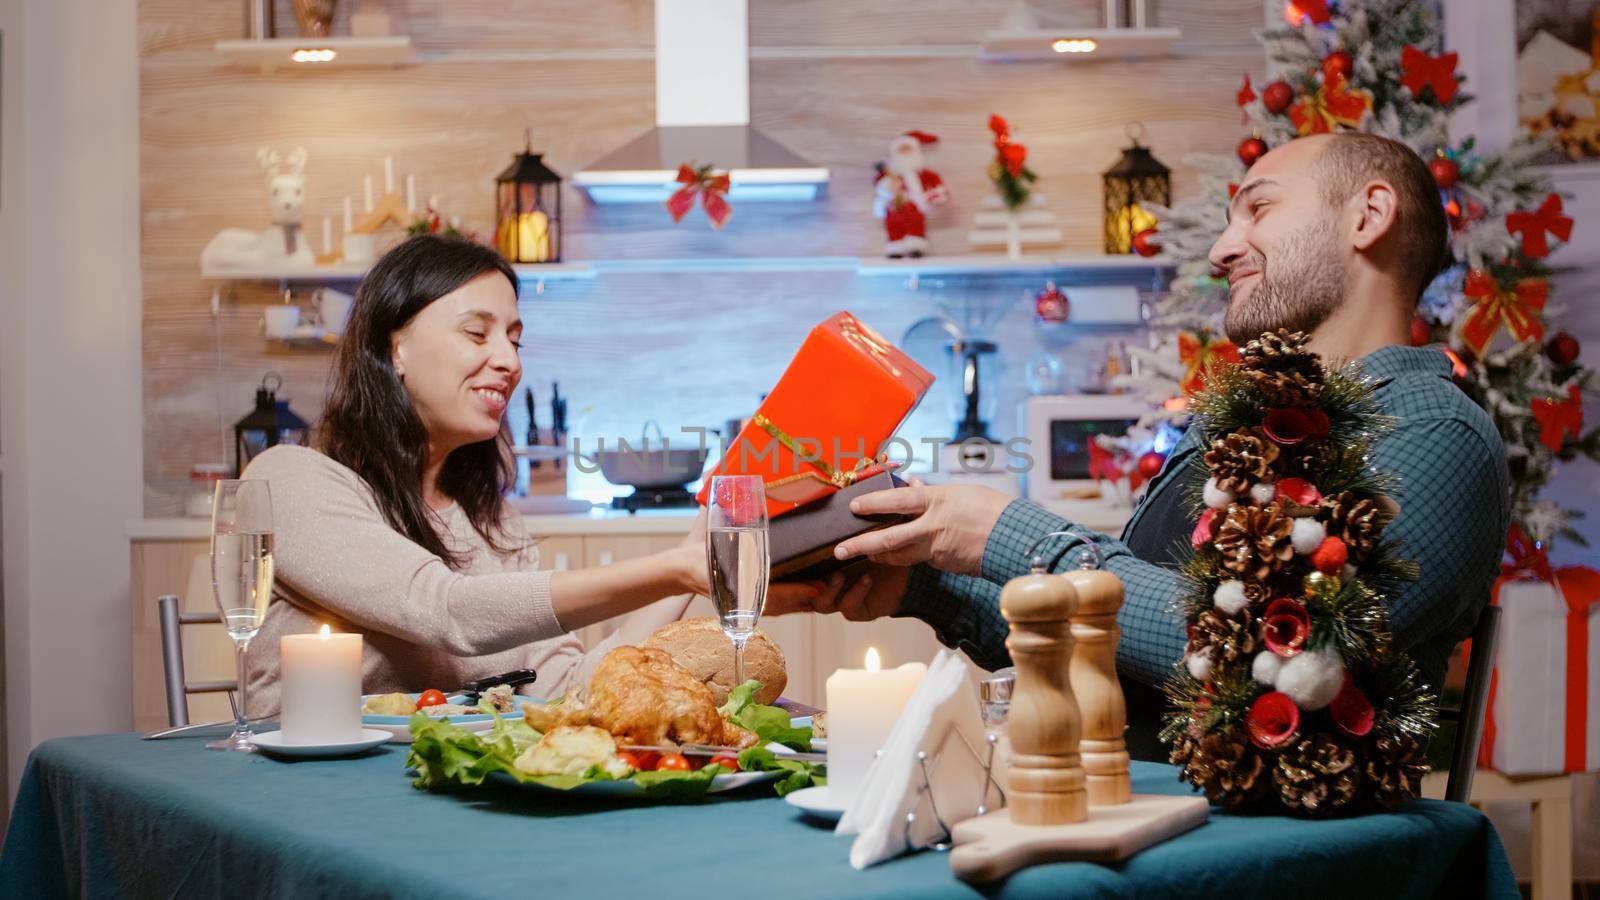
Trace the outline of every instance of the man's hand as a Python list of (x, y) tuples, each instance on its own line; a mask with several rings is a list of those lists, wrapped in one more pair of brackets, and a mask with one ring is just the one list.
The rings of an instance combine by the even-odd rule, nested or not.
[(914, 520), (864, 534), (838, 544), (834, 556), (842, 560), (865, 556), (878, 563), (907, 567), (924, 561), (939, 569), (960, 574), (979, 575), (986, 542), (1001, 513), (1014, 498), (985, 487), (969, 485), (925, 485), (913, 478), (909, 486), (866, 494), (851, 501), (851, 511), (858, 515), (895, 514), (916, 516)]
[[(907, 567), (873, 564), (851, 573), (836, 572), (823, 584), (800, 583), (781, 593), (775, 590), (786, 585), (773, 585), (762, 613), (767, 616), (799, 612), (812, 612), (825, 615), (836, 611), (851, 621), (869, 621), (896, 613), (901, 606), (911, 570)], [(808, 596), (802, 588), (814, 588)]]

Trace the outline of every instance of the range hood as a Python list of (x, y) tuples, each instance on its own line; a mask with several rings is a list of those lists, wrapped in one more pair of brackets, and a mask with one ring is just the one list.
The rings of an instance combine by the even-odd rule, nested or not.
[(570, 182), (597, 204), (663, 202), (677, 189), (676, 178), (680, 163), (711, 164), (730, 175), (730, 201), (808, 201), (823, 195), (829, 181), (828, 169), (811, 163), (749, 125), (749, 66), (747, 0), (655, 0), (656, 127), (571, 176)]

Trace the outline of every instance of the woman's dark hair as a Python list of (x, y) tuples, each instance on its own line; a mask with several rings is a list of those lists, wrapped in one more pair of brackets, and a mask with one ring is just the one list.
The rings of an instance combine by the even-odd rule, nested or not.
[[(334, 364), (330, 395), (319, 426), (319, 448), (363, 478), (374, 493), (379, 509), (392, 527), (457, 569), (466, 561), (446, 545), (435, 528), (421, 488), (428, 446), (426, 429), (392, 363), (392, 335), (429, 304), (482, 275), (497, 272), (518, 288), (516, 273), (495, 250), (461, 239), (422, 235), (406, 240), (379, 259), (362, 281)], [(504, 425), (496, 438), (459, 447), (448, 455), (438, 476), (437, 488), (460, 505), (475, 530), (498, 552), (508, 552), (503, 527), (504, 494), (515, 478)]]

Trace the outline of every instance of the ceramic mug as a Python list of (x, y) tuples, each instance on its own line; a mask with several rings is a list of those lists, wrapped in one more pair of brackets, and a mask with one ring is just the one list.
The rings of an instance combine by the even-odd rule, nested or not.
[(354, 296), (329, 288), (323, 288), (316, 292), (315, 301), (324, 331), (331, 336), (343, 335), (354, 301)]
[(299, 323), (301, 310), (298, 306), (288, 305), (277, 305), (266, 307), (263, 311), (263, 327), (268, 338), (285, 339), (291, 337)]
[(370, 234), (347, 233), (342, 237), (343, 258), (345, 263), (353, 265), (364, 265), (372, 262), (375, 254), (375, 237)]

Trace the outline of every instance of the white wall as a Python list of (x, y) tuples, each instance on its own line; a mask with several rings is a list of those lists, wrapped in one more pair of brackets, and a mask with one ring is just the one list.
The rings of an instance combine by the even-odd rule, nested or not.
[(0, 457), (4, 466), (3, 515), (8, 763), (13, 791), (28, 752), (37, 742), (57, 736), (127, 730), (130, 726), (129, 559), (123, 523), (141, 515), (140, 284), (138, 246), (138, 79), (135, 0), (0, 0), (0, 29), (4, 30), (3, 120), (0, 168)]

